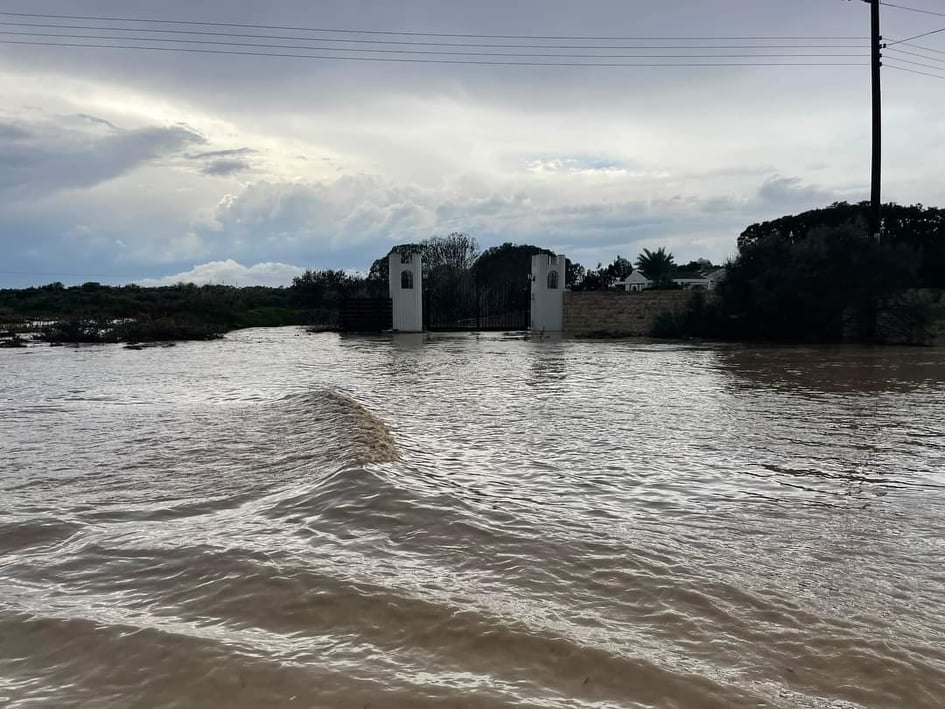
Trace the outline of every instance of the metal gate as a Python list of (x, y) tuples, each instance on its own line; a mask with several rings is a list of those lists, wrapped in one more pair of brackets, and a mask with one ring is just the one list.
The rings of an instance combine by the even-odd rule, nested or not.
[(474, 269), (465, 271), (430, 274), (424, 278), (423, 306), (424, 328), (431, 331), (483, 331), (526, 330), (529, 326), (531, 297), (529, 280), (524, 273), (519, 281), (491, 282), (481, 278)]

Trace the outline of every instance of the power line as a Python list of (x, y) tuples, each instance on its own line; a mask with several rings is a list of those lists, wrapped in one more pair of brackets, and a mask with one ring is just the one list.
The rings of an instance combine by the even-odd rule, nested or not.
[(945, 54), (945, 51), (933, 48), (915, 44), (910, 42), (900, 42), (900, 44), (904, 44), (912, 48), (919, 49), (925, 51), (934, 53)]
[(865, 66), (864, 62), (686, 62), (664, 63), (590, 62), (569, 63), (565, 62), (523, 62), (409, 58), (403, 57), (376, 57), (298, 54), (270, 52), (247, 52), (232, 50), (219, 50), (176, 47), (157, 47), (153, 46), (24, 41), (16, 40), (0, 40), (0, 44), (30, 46), (135, 50), (223, 55), (277, 57), (302, 59), (404, 63), (503, 66), (611, 67), (725, 67), (802, 66), (822, 67), (829, 66)]
[(892, 49), (888, 49), (887, 51), (892, 53), (912, 56), (932, 61), (940, 62), (945, 63), (945, 57), (942, 58), (926, 56), (926, 55), (915, 52), (911, 52), (906, 50)]
[(933, 35), (943, 32), (945, 32), (945, 28), (941, 28), (935, 30), (923, 33), (909, 37), (904, 39), (894, 41), (888, 43), (888, 46), (909, 42), (915, 39)]
[[(863, 45), (807, 44), (799, 45), (795, 44), (779, 45), (764, 44), (746, 45), (678, 45), (660, 46), (620, 45), (616, 46), (557, 44), (535, 44), (430, 42), (332, 38), (225, 32), (171, 29), (157, 29), (36, 23), (4, 22), (0, 21), (0, 25), (12, 27), (24, 27), (50, 29), (64, 29), (157, 34), (212, 36), (246, 39), (266, 39), (284, 41), (327, 42), (380, 45), (427, 46), (506, 48), (577, 49), (705, 49), (776, 48), (857, 48)], [(659, 41), (664, 38), (653, 38), (646, 41)], [(129, 39), (119, 35), (115, 39)]]
[(907, 72), (940, 79), (945, 80), (945, 76), (898, 66), (887, 62), (884, 66), (901, 71)]
[(866, 54), (833, 53), (803, 54), (794, 53), (786, 54), (757, 53), (747, 54), (631, 54), (627, 55), (611, 54), (540, 53), (528, 52), (507, 53), (497, 52), (462, 52), (442, 50), (435, 51), (394, 49), (364, 49), (345, 47), (270, 44), (260, 43), (230, 42), (214, 40), (190, 40), (142, 37), (113, 37), (106, 35), (93, 35), (46, 33), (12, 32), (0, 30), (0, 35), (76, 39), (117, 40), (139, 42), (159, 42), (168, 43), (242, 47), (247, 48), (290, 49), (342, 52), (425, 55), (474, 56), (569, 58), (598, 58), (603, 59), (636, 58), (766, 58), (866, 57)]
[(828, 40), (859, 40), (867, 38), (860, 36), (767, 37), (761, 36), (719, 37), (691, 36), (669, 37), (600, 36), (578, 35), (524, 35), (472, 34), (375, 30), (361, 30), (346, 28), (260, 25), (253, 24), (147, 18), (44, 14), (30, 13), (0, 12), (1, 16), (90, 21), (188, 25), (293, 31), (425, 37), (467, 38), (476, 39), (506, 39), (579, 40), (681, 40), (783, 40), (795, 39)]
[(896, 3), (886, 2), (881, 0), (880, 4), (884, 6), (890, 7), (902, 10), (931, 15), (945, 17), (945, 13), (938, 12), (895, 4)]
[(941, 70), (945, 70), (945, 67), (941, 67), (918, 62), (900, 57), (893, 57), (894, 61), (923, 67), (933, 69)]

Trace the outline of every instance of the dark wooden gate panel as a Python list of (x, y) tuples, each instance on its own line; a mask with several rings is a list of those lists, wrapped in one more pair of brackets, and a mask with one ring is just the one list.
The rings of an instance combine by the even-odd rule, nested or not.
[(350, 298), (339, 301), (339, 330), (343, 332), (382, 332), (392, 329), (392, 300), (388, 298)]

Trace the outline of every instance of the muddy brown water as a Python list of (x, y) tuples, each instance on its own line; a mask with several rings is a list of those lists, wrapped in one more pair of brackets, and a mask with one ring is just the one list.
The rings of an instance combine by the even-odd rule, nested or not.
[(535, 341), (504, 335), (348, 338), (289, 329), (236, 331), (222, 341), (131, 351), (115, 346), (0, 350), (0, 706), (601, 707), (940, 707), (945, 705), (945, 349), (777, 348), (625, 342)]

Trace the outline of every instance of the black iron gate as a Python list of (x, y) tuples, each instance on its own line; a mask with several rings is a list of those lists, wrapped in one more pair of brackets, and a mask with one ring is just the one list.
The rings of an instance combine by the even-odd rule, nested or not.
[(431, 331), (485, 331), (524, 330), (529, 328), (531, 298), (529, 281), (527, 275), (511, 281), (498, 282), (480, 277), (475, 270), (427, 275), (424, 279), (423, 308), (424, 328)]

